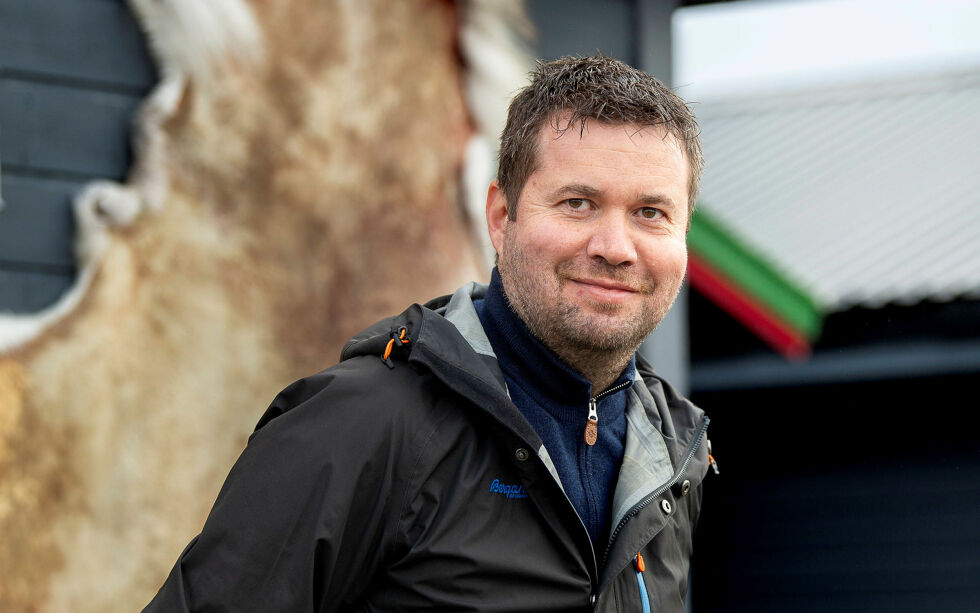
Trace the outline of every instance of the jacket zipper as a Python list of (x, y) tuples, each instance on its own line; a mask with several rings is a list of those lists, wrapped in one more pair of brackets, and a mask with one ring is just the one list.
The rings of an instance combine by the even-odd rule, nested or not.
[(633, 506), (623, 517), (612, 532), (603, 556), (601, 568), (605, 567), (611, 547), (619, 533), (628, 521), (678, 481), (686, 471), (695, 454), (700, 446), (710, 419), (705, 416), (702, 421), (680, 467), (670, 479)]
[(627, 380), (618, 385), (608, 389), (590, 399), (588, 405), (588, 414), (584, 434), (584, 438), (587, 445), (592, 446), (596, 443), (598, 432), (597, 428), (598, 424), (597, 405), (598, 400), (605, 396), (612, 394), (632, 385), (633, 381)]

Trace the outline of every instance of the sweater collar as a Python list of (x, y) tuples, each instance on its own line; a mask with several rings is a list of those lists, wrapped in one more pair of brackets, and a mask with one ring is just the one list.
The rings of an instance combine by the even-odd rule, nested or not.
[[(494, 268), (486, 295), (477, 309), (479, 318), (496, 355), (501, 369), (508, 380), (515, 382), (526, 392), (538, 399), (543, 406), (562, 412), (561, 408), (566, 407), (579, 421), (593, 393), (591, 383), (536, 338), (524, 322), (512, 309), (504, 291), (498, 270)], [(635, 356), (633, 356), (620, 376), (610, 387), (635, 379)], [(552, 410), (556, 417), (561, 416)]]

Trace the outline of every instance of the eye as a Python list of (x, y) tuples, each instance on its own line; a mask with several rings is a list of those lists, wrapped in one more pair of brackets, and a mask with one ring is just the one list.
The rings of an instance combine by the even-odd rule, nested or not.
[(663, 211), (660, 209), (652, 207), (644, 207), (639, 210), (639, 214), (642, 218), (654, 220), (663, 218), (665, 216)]
[(585, 199), (579, 198), (573, 198), (565, 200), (565, 204), (571, 209), (574, 210), (579, 211), (587, 209), (589, 205), (589, 201)]

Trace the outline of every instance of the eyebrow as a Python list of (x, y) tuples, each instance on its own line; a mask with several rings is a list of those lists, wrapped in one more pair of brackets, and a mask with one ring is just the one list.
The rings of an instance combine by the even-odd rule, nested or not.
[(602, 191), (594, 187), (583, 184), (566, 184), (554, 191), (551, 195), (551, 200), (557, 200), (575, 196), (580, 196), (590, 198), (595, 198), (601, 196)]
[[(586, 184), (566, 184), (555, 190), (551, 195), (550, 200), (554, 201), (573, 197), (598, 198), (603, 194), (602, 190)], [(636, 201), (645, 205), (655, 205), (676, 208), (676, 204), (669, 196), (662, 194), (646, 194), (637, 198)]]
[(656, 194), (654, 195), (645, 195), (637, 200), (643, 204), (663, 206), (676, 208), (675, 202), (669, 197), (665, 195)]

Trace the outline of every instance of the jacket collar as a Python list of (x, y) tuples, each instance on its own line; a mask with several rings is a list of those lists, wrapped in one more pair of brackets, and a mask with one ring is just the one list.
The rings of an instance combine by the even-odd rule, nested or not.
[(452, 297), (443, 297), (429, 302), (424, 307), (414, 306), (418, 311), (408, 318), (415, 328), (409, 361), (425, 366), (448, 387), (466, 398), (489, 414), (498, 422), (536, 448), (543, 447), (540, 438), (520, 412), (510, 401), (504, 378), (490, 344), (481, 325), (472, 301), (485, 295), (487, 285), (471, 283), (459, 289)]
[[(423, 306), (415, 304), (397, 316), (381, 320), (352, 338), (345, 346), (341, 355), (342, 360), (361, 355), (376, 355), (379, 360), (392, 333), (405, 326), (411, 341), (402, 351), (396, 352), (392, 359), (422, 363), (449, 387), (490, 412), (500, 421), (532, 442), (540, 444), (540, 440), (508, 398), (506, 386), (490, 344), (477, 315), (472, 300), (486, 295), (487, 285), (470, 283), (457, 290), (456, 294), (435, 299)], [(669, 447), (673, 462), (679, 460), (680, 452), (693, 436), (704, 413), (679, 394), (658, 376), (643, 359), (638, 358), (636, 381), (649, 390), (640, 390), (644, 400), (646, 420), (671, 443)]]

